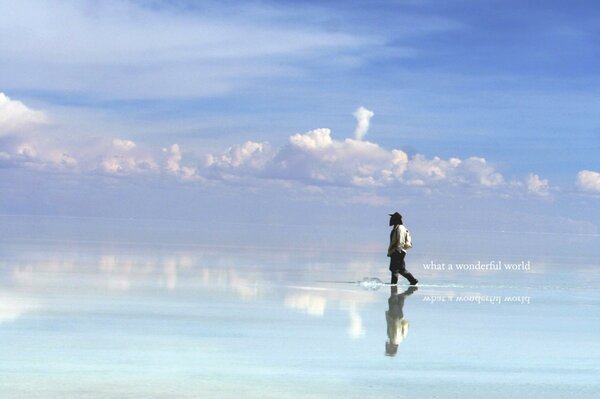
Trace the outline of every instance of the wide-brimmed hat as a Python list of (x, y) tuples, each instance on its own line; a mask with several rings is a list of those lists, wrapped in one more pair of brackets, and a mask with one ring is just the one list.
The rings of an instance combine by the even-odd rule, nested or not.
[(392, 214), (389, 214), (390, 218), (390, 223), (389, 221), (390, 226), (392, 225), (396, 225), (404, 223), (403, 222), (402, 216), (400, 213), (396, 212)]

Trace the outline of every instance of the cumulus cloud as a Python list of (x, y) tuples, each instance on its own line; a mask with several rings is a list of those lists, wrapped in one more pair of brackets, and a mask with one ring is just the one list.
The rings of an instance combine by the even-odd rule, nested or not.
[(373, 112), (361, 106), (353, 114), (357, 121), (357, 126), (354, 133), (356, 140), (362, 140), (366, 134), (369, 128), (370, 123), (370, 119), (374, 116)]
[[(218, 181), (239, 182), (246, 178), (299, 183), (308, 187), (353, 187), (357, 189), (388, 188), (403, 186), (427, 188), (475, 187), (481, 189), (492, 189), (506, 184), (503, 176), (483, 157), (456, 158), (428, 157), (422, 154), (409, 155), (401, 149), (386, 149), (377, 144), (364, 139), (373, 112), (361, 107), (354, 114), (358, 122), (355, 138), (336, 139), (329, 128), (320, 128), (289, 136), (287, 143), (276, 148), (267, 142), (250, 141), (227, 148), (224, 152), (187, 156), (184, 163), (184, 153), (177, 143), (161, 150), (125, 138), (101, 139), (83, 139), (78, 142), (58, 142), (42, 135), (16, 136), (0, 145), (0, 164), (50, 170), (108, 174), (119, 176), (139, 174), (174, 177), (180, 180), (200, 182), (209, 179)], [(548, 181), (531, 174), (526, 183), (529, 192), (539, 195), (547, 193)], [(349, 197), (351, 201), (380, 205), (386, 202), (386, 196), (366, 195)], [(595, 172), (582, 171), (579, 176), (580, 186), (593, 188)]]
[(111, 155), (103, 157), (103, 158), (100, 164), (100, 170), (106, 173), (121, 175), (156, 171), (159, 167), (152, 158), (140, 158), (133, 156)]
[(460, 180), (465, 181), (472, 181), (486, 187), (491, 187), (500, 185), (505, 182), (503, 176), (498, 172), (487, 162), (485, 158), (479, 157), (470, 157), (462, 161), (457, 158), (450, 158), (449, 163), (450, 165), (458, 170), (460, 175)]
[(21, 167), (50, 172), (55, 171), (94, 174), (98, 173), (117, 176), (138, 175), (170, 175), (182, 180), (201, 180), (195, 166), (183, 163), (183, 155), (179, 144), (174, 144), (164, 151), (145, 145), (140, 145), (128, 139), (81, 138), (74, 141), (54, 140), (41, 134), (28, 134), (21, 136), (16, 136), (7, 141), (0, 143), (0, 166), (5, 165), (13, 167)]
[(384, 168), (389, 164), (390, 156), (389, 152), (373, 143), (351, 139), (335, 140), (331, 137), (331, 129), (321, 128), (301, 134), (296, 134), (290, 137), (288, 144), (276, 152), (271, 162), (265, 163), (264, 176), (301, 181), (310, 184), (370, 186), (382, 184), (381, 178)]
[(595, 192), (600, 192), (600, 173), (598, 172), (587, 170), (583, 170), (577, 173), (577, 185), (581, 188), (586, 191)]
[(111, 139), (84, 137), (73, 140), (52, 139), (41, 132), (37, 132), (14, 136), (0, 143), (0, 166), (20, 167), (49, 172), (55, 171), (94, 174), (103, 174), (119, 176), (136, 175), (153, 175), (158, 176), (162, 174), (171, 175), (183, 180), (192, 180), (198, 178), (195, 167), (182, 164), (182, 151), (176, 143), (165, 153), (155, 148), (144, 145), (140, 146), (131, 140), (117, 138)]
[(1, 143), (0, 154), (0, 166), (5, 165), (16, 167), (21, 167), (30, 168), (38, 170), (73, 170), (79, 164), (76, 156), (72, 154), (72, 151), (55, 143), (51, 139), (40, 137), (32, 137), (29, 135), (19, 135)]
[(170, 148), (170, 150), (163, 149), (164, 152), (168, 152), (170, 154), (166, 162), (166, 167), (167, 171), (183, 180), (191, 180), (200, 179), (197, 173), (197, 169), (191, 166), (186, 166), (181, 164), (182, 158), (182, 153), (179, 144), (173, 144)]
[(292, 135), (287, 145), (275, 152), (271, 161), (261, 163), (264, 165), (261, 176), (300, 181), (312, 185), (330, 185), (364, 187), (388, 187), (404, 184), (414, 186), (426, 186), (439, 184), (462, 185), (473, 185), (487, 187), (499, 186), (504, 183), (504, 178), (482, 157), (470, 157), (463, 160), (456, 158), (442, 159), (438, 157), (429, 158), (419, 153), (410, 158), (407, 153), (399, 149), (387, 150), (374, 143), (368, 141), (351, 139), (338, 140), (333, 138), (331, 130), (326, 128), (320, 128), (305, 133)]
[(1, 92), (0, 93), (0, 135), (12, 133), (31, 126), (34, 125), (48, 123), (48, 118), (44, 112), (31, 109), (21, 102), (16, 100), (12, 100), (8, 96)]
[(320, 128), (308, 132), (304, 134), (296, 134), (290, 137), (289, 140), (292, 145), (298, 148), (310, 151), (323, 149), (331, 146), (333, 142), (330, 129), (324, 128)]
[(258, 142), (248, 141), (241, 145), (231, 147), (222, 154), (218, 155), (208, 154), (205, 159), (205, 166), (216, 168), (232, 168), (247, 167), (253, 169), (258, 169), (262, 168), (271, 156), (269, 143), (265, 142), (260, 143)]
[(549, 193), (549, 183), (547, 179), (541, 179), (537, 174), (529, 173), (527, 181), (527, 186), (528, 192), (538, 195), (543, 196), (547, 196)]
[[(110, 143), (110, 145), (102, 141), (89, 149), (85, 156), (86, 164), (82, 166), (87, 169), (98, 170), (104, 173), (119, 175), (147, 173), (157, 173), (160, 169), (159, 164), (153, 155), (143, 149), (135, 151), (137, 144), (131, 140), (115, 138)], [(95, 165), (93, 159), (100, 158), (99, 165)]]
[(180, 163), (182, 157), (179, 145), (177, 144), (173, 144), (170, 149), (170, 155), (168, 159), (167, 160), (167, 169), (171, 172), (175, 174), (179, 172), (181, 168)]

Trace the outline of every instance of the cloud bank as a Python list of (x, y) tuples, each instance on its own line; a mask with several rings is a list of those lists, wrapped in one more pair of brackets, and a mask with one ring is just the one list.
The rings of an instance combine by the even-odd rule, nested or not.
[[(387, 149), (364, 138), (374, 113), (361, 106), (354, 114), (357, 124), (353, 138), (335, 139), (330, 128), (320, 128), (289, 136), (287, 143), (277, 147), (268, 142), (248, 141), (231, 147), (220, 153), (199, 154), (184, 150), (178, 143), (159, 149), (124, 138), (83, 138), (76, 142), (52, 140), (42, 133), (26, 134), (29, 123), (47, 123), (47, 117), (43, 112), (31, 110), (21, 103), (2, 95), (1, 99), (10, 105), (0, 108), (0, 120), (9, 122), (2, 126), (5, 137), (0, 143), (0, 166), (21, 167), (44, 171), (54, 171), (121, 176), (154, 176), (173, 177), (180, 180), (200, 183), (217, 182), (255, 184), (259, 181), (293, 183), (311, 187), (348, 187), (368, 191), (355, 199), (367, 203), (383, 204), (386, 198), (366, 193), (370, 190), (380, 188), (411, 187), (417, 190), (470, 189), (476, 191), (523, 186), (531, 193), (544, 196), (548, 194), (548, 181), (532, 173), (524, 183), (509, 181), (490, 163), (483, 157), (473, 156), (465, 158), (451, 157), (447, 159), (416, 154), (411, 156), (401, 149)], [(584, 185), (593, 186), (593, 175), (582, 174), (580, 179)]]

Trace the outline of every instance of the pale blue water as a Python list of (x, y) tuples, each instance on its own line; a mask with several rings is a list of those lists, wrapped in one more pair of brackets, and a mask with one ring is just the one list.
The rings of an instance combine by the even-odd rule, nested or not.
[[(529, 261), (530, 270), (468, 271), (424, 270), (423, 262), (461, 262), (460, 255), (428, 257), (409, 253), (409, 267), (423, 284), (403, 301), (404, 337), (398, 341), (396, 356), (386, 355), (386, 347), (390, 306), (396, 298), (390, 286), (363, 287), (355, 283), (368, 276), (388, 280), (386, 257), (373, 252), (309, 252), (280, 250), (212, 249), (199, 246), (112, 244), (96, 242), (4, 240), (0, 257), (0, 398), (17, 398), (370, 398), (397, 397), (414, 398), (545, 398), (600, 397), (600, 271), (592, 259), (544, 256), (527, 259), (480, 255), (480, 260)], [(400, 286), (397, 293), (404, 293), (408, 286)]]

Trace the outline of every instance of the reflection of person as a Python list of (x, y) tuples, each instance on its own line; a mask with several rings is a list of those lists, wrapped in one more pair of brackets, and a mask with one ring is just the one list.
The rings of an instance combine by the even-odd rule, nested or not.
[(391, 293), (388, 302), (389, 307), (385, 314), (386, 315), (388, 340), (385, 345), (386, 355), (389, 356), (395, 356), (399, 345), (407, 335), (409, 324), (408, 320), (404, 319), (403, 310), (404, 302), (405, 298), (419, 289), (415, 286), (412, 286), (399, 295), (397, 286), (391, 286)]
[(401, 275), (407, 279), (411, 285), (415, 285), (419, 282), (413, 275), (406, 270), (405, 261), (406, 250), (411, 247), (410, 246), (407, 241), (408, 233), (406, 227), (403, 225), (402, 216), (397, 212), (390, 215), (389, 225), (393, 227), (390, 234), (390, 243), (387, 256), (390, 257), (390, 265), (389, 269), (392, 273), (391, 284), (397, 284), (398, 280), (398, 275)]

